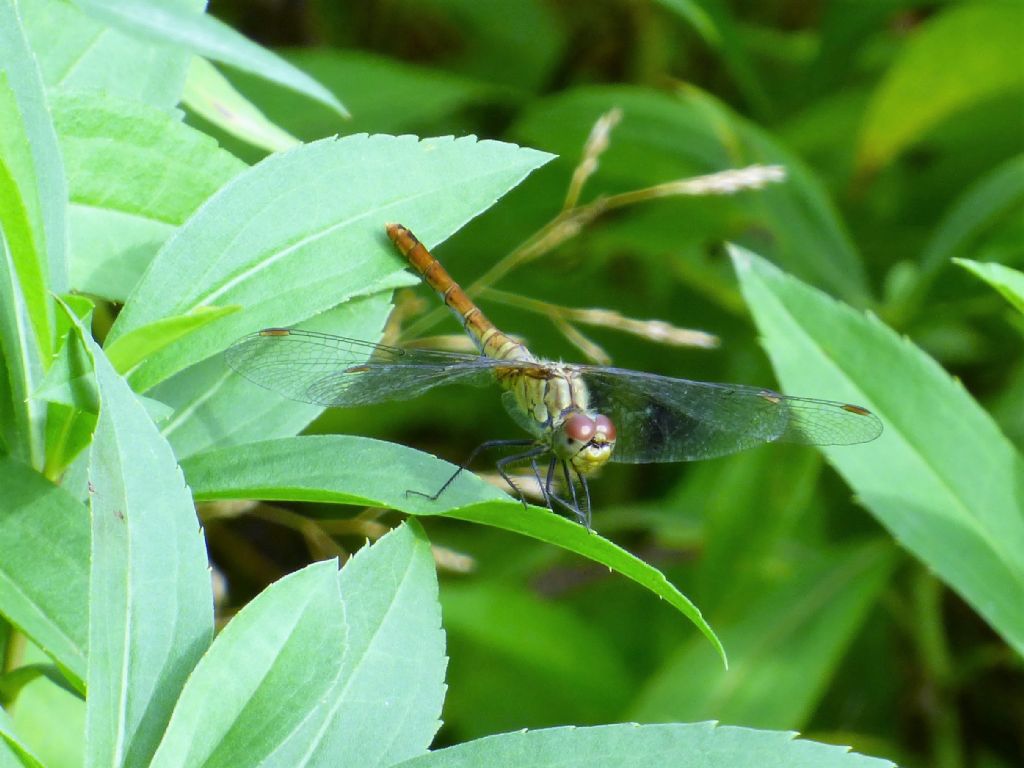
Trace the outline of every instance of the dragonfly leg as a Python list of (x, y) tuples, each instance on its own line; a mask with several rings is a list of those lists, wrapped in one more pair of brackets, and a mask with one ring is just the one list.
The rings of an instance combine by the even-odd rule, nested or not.
[(522, 502), (525, 507), (529, 506), (525, 496), (504, 469), (507, 465), (529, 459), (536, 473), (536, 465), (535, 458), (545, 453), (549, 450), (548, 446), (542, 445), (532, 444), (531, 449), (522, 453), (504, 457), (496, 462), (496, 466), (499, 473), (506, 483), (511, 487)]
[(585, 476), (581, 473), (577, 472), (577, 476), (579, 480), (584, 493), (585, 504), (583, 517), (584, 517), (583, 523), (588, 530), (592, 531), (592, 512), (591, 501), (588, 484)]
[(406, 496), (414, 495), (423, 497), (435, 502), (456, 479), (474, 460), (482, 452), (493, 448), (506, 447), (521, 447), (529, 445), (534, 445), (534, 441), (526, 439), (517, 439), (513, 440), (498, 440), (488, 441), (477, 446), (469, 456), (434, 494), (409, 489), (405, 491)]
[[(542, 478), (540, 471), (535, 458), (531, 458), (531, 466), (545, 505), (550, 509), (551, 507), (551, 503), (549, 499), (549, 490)], [(554, 461), (554, 457), (552, 457), (552, 461)]]
[(572, 498), (572, 511), (580, 523), (585, 525), (589, 530), (589, 521), (586, 514), (580, 510), (575, 483), (572, 478), (569, 467), (568, 462), (562, 461), (562, 467), (566, 483), (570, 490)]

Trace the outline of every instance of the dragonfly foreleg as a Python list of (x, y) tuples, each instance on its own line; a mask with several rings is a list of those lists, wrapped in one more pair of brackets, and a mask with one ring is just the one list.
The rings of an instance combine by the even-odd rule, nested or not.
[(537, 470), (535, 458), (549, 451), (548, 446), (541, 444), (536, 444), (531, 442), (531, 449), (522, 453), (502, 458), (496, 462), (496, 467), (500, 475), (513, 490), (522, 502), (525, 509), (528, 505), (525, 495), (506, 472), (505, 467), (510, 464), (529, 459), (536, 475)]
[(531, 446), (535, 445), (534, 441), (526, 439), (515, 439), (513, 440), (494, 440), (485, 442), (479, 445), (471, 452), (469, 457), (464, 461), (436, 492), (432, 494), (410, 489), (405, 490), (406, 496), (415, 495), (423, 497), (435, 502), (464, 470), (468, 468), (475, 459), (481, 452), (494, 448)]

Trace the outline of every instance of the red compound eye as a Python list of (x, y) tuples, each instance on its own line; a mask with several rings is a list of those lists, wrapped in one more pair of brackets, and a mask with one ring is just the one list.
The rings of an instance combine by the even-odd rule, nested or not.
[(596, 432), (605, 436), (607, 442), (613, 442), (616, 438), (616, 429), (611, 419), (603, 415), (598, 415), (594, 421)]
[(572, 440), (584, 443), (589, 442), (595, 433), (595, 422), (583, 413), (577, 413), (569, 417), (564, 424), (564, 430), (566, 435)]

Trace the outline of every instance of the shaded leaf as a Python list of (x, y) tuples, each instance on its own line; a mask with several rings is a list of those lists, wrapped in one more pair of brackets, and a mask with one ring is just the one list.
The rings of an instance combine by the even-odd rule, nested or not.
[(994, 288), (1013, 306), (1019, 311), (1024, 313), (1024, 273), (996, 263), (984, 263), (966, 259), (954, 259), (954, 262), (971, 272)]

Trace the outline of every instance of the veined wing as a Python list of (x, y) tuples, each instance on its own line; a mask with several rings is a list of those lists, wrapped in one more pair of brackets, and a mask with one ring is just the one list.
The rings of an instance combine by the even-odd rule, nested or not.
[(788, 396), (762, 388), (685, 380), (621, 369), (584, 366), (575, 366), (590, 390), (590, 407), (612, 418), (618, 436), (612, 460), (627, 463), (673, 462), (703, 459), (730, 454), (768, 442), (785, 442), (815, 445), (846, 445), (871, 441), (882, 433), (882, 425), (877, 416), (858, 406), (831, 401)]
[(433, 387), (451, 383), (485, 384), (492, 382), (495, 369), (536, 367), (536, 364), (496, 360), (482, 356), (442, 351), (400, 348), (322, 333), (295, 329), (266, 329), (242, 338), (225, 351), (225, 360), (230, 367), (254, 383), (294, 400), (329, 407), (345, 407), (412, 398)]

